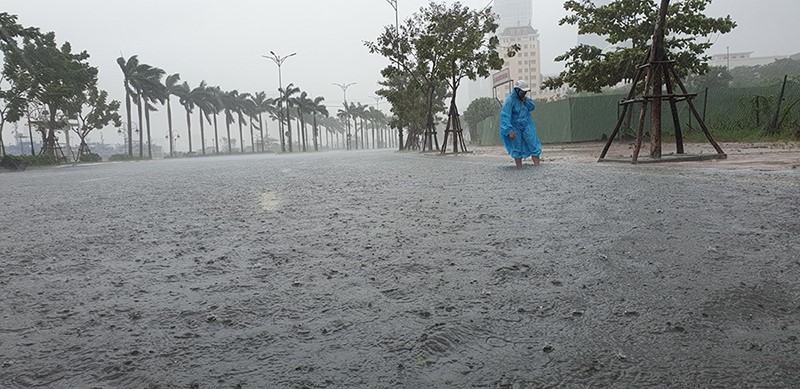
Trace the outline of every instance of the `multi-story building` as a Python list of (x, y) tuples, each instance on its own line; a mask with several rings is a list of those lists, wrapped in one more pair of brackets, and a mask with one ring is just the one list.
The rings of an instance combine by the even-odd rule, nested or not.
[(493, 5), (492, 10), (498, 17), (498, 22), (499, 26), (497, 32), (502, 33), (506, 28), (517, 27), (532, 26), (533, 4), (532, 0), (495, 0)]
[[(509, 68), (511, 79), (516, 80), (525, 80), (531, 87), (531, 97), (541, 96), (541, 86), (542, 82), (539, 34), (532, 26), (528, 26), (510, 27), (506, 28), (498, 37), (499, 38), (504, 62), (504, 68)], [(505, 56), (507, 49), (517, 44), (520, 50), (512, 57)]]

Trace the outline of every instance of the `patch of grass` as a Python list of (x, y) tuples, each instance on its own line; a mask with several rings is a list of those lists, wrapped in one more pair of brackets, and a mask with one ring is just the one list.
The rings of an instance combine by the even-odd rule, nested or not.
[[(793, 132), (785, 131), (775, 134), (767, 134), (763, 129), (741, 128), (710, 128), (712, 137), (718, 142), (780, 142), (797, 140), (796, 136)], [(684, 141), (689, 142), (706, 142), (707, 140), (703, 132), (699, 130), (691, 130), (683, 132)], [(674, 136), (670, 135), (669, 137), (674, 139)]]

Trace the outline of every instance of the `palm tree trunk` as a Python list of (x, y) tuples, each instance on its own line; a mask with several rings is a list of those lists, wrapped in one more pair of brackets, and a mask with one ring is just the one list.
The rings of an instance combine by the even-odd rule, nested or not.
[(261, 113), (259, 113), (259, 120), (260, 140), (260, 150), (263, 154), (264, 150), (265, 141), (264, 134), (264, 127), (263, 118)]
[(171, 105), (169, 96), (167, 96), (167, 102), (168, 124), (168, 132), (170, 152), (170, 156), (174, 158), (174, 150), (173, 133), (172, 118)]
[(372, 137), (373, 149), (377, 148), (376, 137), (376, 130), (375, 123), (373, 120), (372, 125)]
[(318, 140), (317, 134), (318, 132), (317, 125), (316, 116), (314, 113), (313, 118), (313, 123), (312, 132), (314, 148), (314, 152), (319, 151)]
[[(291, 124), (291, 118), (287, 115), (286, 120), (287, 122), (287, 132), (286, 130), (287, 137), (288, 142), (289, 152), (293, 152), (292, 145)], [(288, 115), (288, 106), (287, 108), (287, 113)]]
[(138, 101), (137, 107), (139, 123), (138, 129), (139, 131), (139, 159), (143, 158), (143, 129), (141, 128), (143, 120), (142, 103), (141, 94), (141, 90), (137, 95), (137, 103)]
[(256, 148), (254, 140), (253, 123), (253, 119), (251, 115), (250, 119), (249, 124), (251, 139), (251, 153), (255, 153), (256, 152)]
[(147, 133), (148, 147), (148, 158), (152, 160), (152, 150), (151, 133), (150, 118), (149, 109), (145, 109), (145, 117)]
[(219, 155), (219, 144), (218, 139), (219, 141), (218, 133), (217, 118), (217, 114), (215, 111), (214, 116), (214, 123), (215, 143), (215, 153)]
[(126, 107), (127, 121), (128, 129), (127, 127), (128, 134), (127, 138), (128, 142), (128, 152), (130, 158), (134, 157), (133, 156), (132, 133), (131, 103), (131, 98), (127, 81), (125, 82), (126, 100)]
[(241, 153), (244, 153), (243, 134), (242, 118), (241, 113), (238, 118), (238, 125), (240, 133), (240, 147)]
[(230, 123), (229, 118), (228, 120), (230, 114), (228, 110), (226, 110), (226, 123), (227, 133), (228, 153), (232, 155), (232, 148), (230, 132)]
[(206, 155), (206, 150), (204, 132), (204, 123), (203, 119), (204, 113), (202, 108), (199, 109), (200, 119), (201, 143), (202, 155)]
[(189, 153), (192, 153), (193, 149), (192, 148), (192, 139), (191, 128), (190, 111), (188, 107), (184, 107), (186, 108), (186, 117), (187, 125), (188, 135)]

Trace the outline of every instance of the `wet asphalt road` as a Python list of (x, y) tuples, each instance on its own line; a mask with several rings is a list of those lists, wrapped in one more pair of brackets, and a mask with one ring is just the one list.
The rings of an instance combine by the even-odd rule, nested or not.
[(363, 151), (351, 153), (222, 157), (104, 164), (0, 174), (0, 387), (165, 388), (479, 387), (500, 388), (576, 387), (796, 387), (800, 381), (800, 176), (796, 170), (774, 172), (657, 166), (606, 165), (557, 162), (516, 170), (506, 158), (464, 156), (455, 158)]

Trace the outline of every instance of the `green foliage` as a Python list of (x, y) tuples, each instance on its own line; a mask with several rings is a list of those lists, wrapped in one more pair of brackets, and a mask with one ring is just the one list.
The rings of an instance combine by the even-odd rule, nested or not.
[(729, 71), (724, 67), (720, 66), (712, 66), (706, 74), (702, 75), (692, 74), (686, 77), (684, 83), (688, 90), (693, 91), (700, 91), (706, 88), (717, 88), (728, 87), (733, 79), (733, 77)]
[[(502, 68), (502, 60), (497, 52), (499, 41), (494, 34), (498, 26), (490, 9), (478, 11), (472, 10), (458, 2), (451, 4), (431, 2), (428, 6), (420, 9), (397, 30), (394, 26), (387, 26), (375, 42), (365, 42), (371, 53), (376, 53), (388, 59), (391, 63), (381, 71), (386, 81), (378, 94), (386, 98), (393, 105), (392, 110), (396, 117), (393, 126), (411, 128), (413, 133), (426, 127), (417, 127), (421, 113), (424, 126), (432, 125), (441, 100), (446, 97), (442, 90), (447, 85), (450, 89), (450, 97), (455, 101), (456, 92), (463, 78), (489, 77), (490, 71)], [(426, 112), (419, 112), (420, 97), (425, 98)]]
[(732, 86), (738, 87), (777, 85), (783, 82), (783, 76), (788, 75), (796, 82), (800, 81), (800, 61), (787, 58), (788, 59), (782, 59), (766, 65), (736, 67), (730, 71), (732, 78)]
[(128, 161), (136, 159), (127, 154), (114, 154), (110, 156), (109, 161), (115, 161), (113, 162), (124, 161)]
[(16, 155), (10, 156), (20, 162), (27, 163), (28, 166), (46, 166), (55, 165), (59, 164), (59, 160), (56, 156), (52, 155), (45, 154), (41, 155), (33, 155), (26, 154), (22, 155)]
[(88, 162), (86, 163), (101, 162), (103, 158), (99, 155), (95, 153), (84, 153), (86, 154), (82, 154), (80, 158), (80, 162)]
[[(613, 86), (623, 82), (630, 82), (634, 76), (636, 65), (642, 62), (649, 48), (649, 42), (653, 35), (658, 16), (659, 7), (655, 0), (615, 0), (607, 5), (597, 6), (590, 0), (569, 0), (564, 3), (564, 8), (570, 13), (558, 23), (576, 25), (580, 34), (595, 34), (604, 36), (610, 44), (623, 46), (607, 52), (592, 46), (580, 45), (555, 58), (556, 61), (566, 61), (567, 69), (556, 77), (546, 80), (543, 86), (554, 89), (567, 84), (579, 91), (601, 92), (603, 87)], [(670, 58), (676, 61), (676, 68), (683, 75), (690, 73), (704, 75), (708, 70), (706, 51), (712, 46), (711, 39), (702, 39), (714, 34), (730, 32), (737, 25), (729, 16), (717, 18), (708, 17), (703, 13), (711, 0), (674, 0), (670, 5), (667, 17), (664, 44)]]
[(467, 109), (463, 114), (465, 120), (468, 126), (470, 133), (470, 138), (474, 140), (478, 138), (477, 130), (477, 126), (479, 122), (498, 113), (501, 107), (498, 101), (493, 98), (483, 97), (473, 100), (470, 104)]

